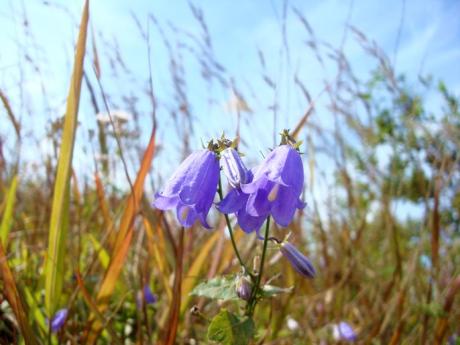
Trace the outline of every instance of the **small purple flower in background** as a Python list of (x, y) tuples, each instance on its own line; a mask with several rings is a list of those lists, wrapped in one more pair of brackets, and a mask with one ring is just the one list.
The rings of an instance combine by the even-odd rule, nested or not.
[(346, 322), (342, 321), (337, 324), (333, 325), (333, 335), (334, 339), (339, 341), (354, 342), (357, 338), (357, 336), (351, 325)]
[(157, 295), (153, 293), (148, 284), (145, 284), (142, 290), (138, 291), (137, 296), (137, 305), (138, 309), (141, 309), (144, 303), (147, 305), (156, 303), (158, 299)]
[(220, 153), (221, 159), (221, 163), (222, 169), (230, 185), (235, 188), (239, 188), (241, 184), (247, 183), (251, 177), (249, 171), (244, 164), (239, 154), (235, 149), (231, 148), (227, 148)]
[(284, 257), (288, 259), (292, 266), (296, 271), (302, 275), (307, 278), (314, 278), (316, 272), (313, 266), (308, 258), (304, 255), (293, 245), (287, 241), (283, 241), (280, 245), (280, 250)]
[(210, 228), (206, 220), (207, 215), (212, 205), (217, 188), (219, 177), (219, 166), (218, 159), (215, 153), (207, 149), (204, 149), (193, 153), (185, 159), (167, 182), (163, 192), (156, 194), (156, 199), (153, 205), (157, 208), (163, 210), (167, 210), (175, 208), (179, 223), (188, 228), (192, 226), (195, 222), (198, 219), (205, 228)]
[(304, 180), (303, 164), (299, 152), (290, 145), (280, 145), (267, 155), (264, 161), (255, 172), (252, 182), (241, 185), (242, 191), (249, 196), (246, 206), (246, 212), (253, 217), (266, 217), (271, 214), (278, 225), (287, 227), (292, 220), (296, 209), (302, 209), (305, 205), (299, 198), (303, 188)]
[(456, 334), (455, 333), (451, 335), (448, 339), (447, 344), (450, 345), (456, 345), (460, 344), (460, 337)]
[(145, 284), (143, 288), (143, 293), (146, 304), (153, 304), (157, 302), (157, 295), (153, 294), (153, 293), (148, 284)]
[(238, 278), (237, 276), (236, 288), (236, 292), (239, 298), (240, 298), (248, 302), (250, 298), (252, 293), (252, 286), (251, 282), (249, 278), (245, 276), (239, 276)]
[(56, 333), (57, 332), (61, 329), (65, 322), (68, 315), (68, 309), (64, 308), (57, 311), (51, 320), (51, 328), (52, 332)]

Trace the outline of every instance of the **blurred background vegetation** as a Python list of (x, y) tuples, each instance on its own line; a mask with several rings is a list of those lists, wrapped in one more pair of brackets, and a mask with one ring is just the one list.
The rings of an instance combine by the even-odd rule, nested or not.
[[(188, 295), (198, 281), (239, 270), (220, 214), (211, 213), (212, 232), (196, 226), (186, 231), (182, 242), (174, 217), (151, 208), (153, 194), (184, 157), (214, 136), (240, 137), (240, 148), (250, 166), (277, 143), (280, 130), (290, 127), (302, 145), (306, 176), (304, 198), (309, 204), (288, 229), (271, 228), (279, 239), (288, 235), (313, 262), (318, 272), (316, 279), (307, 281), (294, 273), (274, 248), (270, 248), (266, 279), (281, 287), (294, 287), (291, 293), (280, 295), (262, 303), (256, 312), (257, 344), (333, 344), (332, 325), (344, 320), (353, 326), (361, 344), (443, 344), (460, 330), (460, 216), (460, 120), (458, 91), (428, 73), (409, 75), (396, 69), (396, 60), (349, 20), (343, 26), (336, 46), (319, 38), (304, 11), (286, 1), (279, 3), (278, 57), (262, 44), (252, 52), (258, 56), (257, 72), (238, 79), (218, 60), (213, 41), (220, 39), (207, 27), (206, 8), (191, 3), (186, 6), (195, 25), (192, 29), (158, 18), (152, 13), (129, 13), (129, 23), (113, 22), (112, 27), (128, 28), (136, 49), (121, 49), (115, 36), (106, 35), (91, 16), (92, 2), (80, 21), (81, 5), (68, 8), (55, 1), (9, 6), (15, 32), (13, 66), (1, 65), (0, 101), (0, 228), (1, 242), (0, 343), (110, 343), (205, 344), (208, 320), (217, 312), (216, 304)], [(59, 36), (60, 22), (70, 21), (72, 35), (67, 44), (72, 52), (61, 66), (51, 63), (58, 48), (36, 39), (35, 9), (56, 22), (52, 35)], [(261, 252), (258, 238), (236, 230), (237, 242), (248, 262)], [(51, 335), (47, 322), (61, 308), (68, 308), (68, 318), (59, 332)], [(159, 298), (153, 305), (137, 304), (146, 283)], [(359, 50), (359, 62), (348, 56), (346, 42)], [(289, 24), (301, 32), (301, 43), (290, 39)], [(320, 74), (311, 84), (306, 61)], [(399, 38), (402, 25), (394, 28)], [(367, 71), (360, 67), (365, 58)]]

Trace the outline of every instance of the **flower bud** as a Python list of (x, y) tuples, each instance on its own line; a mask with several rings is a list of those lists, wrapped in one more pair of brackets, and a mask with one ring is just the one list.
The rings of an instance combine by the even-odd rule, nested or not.
[(287, 258), (291, 265), (296, 271), (302, 275), (307, 278), (314, 278), (316, 273), (314, 268), (309, 259), (298, 250), (295, 246), (288, 242), (285, 241), (280, 244), (280, 250), (283, 256)]
[(56, 333), (57, 332), (61, 329), (65, 322), (68, 315), (68, 309), (64, 308), (57, 311), (51, 320), (51, 328), (52, 332)]
[(249, 171), (248, 170), (242, 161), (240, 156), (236, 150), (232, 148), (227, 148), (221, 152), (221, 156), (222, 168), (225, 175), (229, 183), (232, 187), (236, 188), (240, 186), (240, 184), (244, 184), (248, 182)]
[(246, 276), (240, 276), (237, 278), (236, 287), (236, 292), (239, 298), (243, 299), (243, 300), (247, 301), (250, 299), (252, 291), (252, 285), (250, 279)]

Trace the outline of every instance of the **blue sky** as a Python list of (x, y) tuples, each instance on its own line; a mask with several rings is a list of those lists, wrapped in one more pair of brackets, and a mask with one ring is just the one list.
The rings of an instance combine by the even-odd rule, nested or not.
[[(205, 1), (195, 2), (202, 10), (211, 35), (214, 58), (226, 68), (225, 78), (232, 79), (245, 97), (253, 113), (244, 114), (242, 134), (247, 141), (243, 151), (250, 151), (248, 157), (253, 159), (273, 145), (273, 131), (294, 127), (307, 105), (303, 96), (293, 82), (292, 75), (297, 72), (314, 98), (324, 86), (324, 80), (334, 76), (335, 67), (329, 62), (322, 69), (306, 45), (307, 33), (294, 13), (294, 7), (308, 20), (318, 39), (337, 47), (343, 43), (343, 47), (358, 76), (366, 77), (375, 64), (361, 49), (350, 31), (345, 31), (347, 23), (356, 27), (381, 46), (395, 66), (398, 73), (405, 73), (414, 84), (419, 74), (432, 74), (435, 78), (444, 80), (453, 92), (460, 93), (460, 1), (373, 1), (366, 0), (344, 1), (287, 1), (286, 29), (287, 51), (283, 41), (283, 1), (233, 1)], [(26, 1), (0, 0), (1, 39), (3, 48), (0, 54), (0, 86), (9, 96), (14, 108), (36, 145), (46, 151), (47, 143), (43, 141), (43, 129), (48, 120), (59, 117), (67, 92), (82, 1), (49, 1), (50, 5), (44, 5), (42, 1)], [(138, 104), (144, 130), (141, 139), (146, 145), (150, 125), (149, 102), (142, 89), (148, 75), (147, 52), (133, 19), (134, 13), (144, 26), (148, 21), (148, 13), (154, 14), (174, 46), (178, 43), (192, 44), (188, 34), (199, 35), (201, 30), (186, 1), (143, 1), (100, 0), (91, 2), (91, 19), (102, 67), (102, 81), (115, 109), (121, 105), (121, 96), (129, 94), (139, 97)], [(198, 61), (185, 50), (176, 53), (182, 56), (195, 131), (189, 149), (198, 149), (203, 141), (224, 131), (231, 136), (235, 132), (236, 115), (225, 107), (232, 93), (215, 83), (209, 84), (203, 81)], [(159, 102), (158, 115), (161, 141), (167, 149), (158, 158), (163, 168), (159, 174), (168, 175), (180, 159), (179, 139), (170, 133), (173, 123), (168, 109), (174, 104), (168, 54), (155, 27), (150, 23), (151, 57), (155, 89)], [(87, 159), (88, 151), (87, 129), (95, 129), (96, 124), (87, 94), (84, 90), (81, 106), (79, 135), (74, 164), (83, 170), (92, 169), (92, 161)], [(112, 78), (106, 57), (104, 41), (117, 44), (126, 64), (133, 74)], [(326, 101), (321, 98), (314, 120), (327, 125), (331, 120)], [(5, 120), (5, 112), (0, 109), (0, 135), (12, 139), (12, 128)], [(24, 62), (23, 51), (28, 53), (39, 67), (40, 73)], [(262, 74), (268, 75), (278, 86), (275, 92), (263, 82)], [(279, 107), (275, 129), (273, 122), (273, 112), (269, 107), (276, 101)], [(24, 155), (32, 160), (36, 155), (29, 145), (23, 145)], [(265, 72), (259, 61), (258, 49), (264, 53), (266, 64)], [(87, 71), (91, 72), (91, 51), (86, 60)], [(23, 24), (24, 13), (27, 17), (27, 29)], [(437, 103), (434, 97), (430, 102), (435, 109)], [(21, 66), (26, 70), (22, 76), (19, 72)], [(180, 32), (175, 34), (171, 27), (176, 27)], [(33, 37), (23, 33), (29, 29)], [(25, 87), (20, 93), (19, 82)]]

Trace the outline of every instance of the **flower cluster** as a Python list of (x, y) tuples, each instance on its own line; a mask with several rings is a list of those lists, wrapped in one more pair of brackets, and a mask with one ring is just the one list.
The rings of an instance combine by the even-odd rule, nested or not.
[[(227, 214), (236, 213), (239, 226), (246, 232), (252, 232), (259, 229), (268, 216), (272, 216), (278, 225), (286, 228), (292, 220), (296, 209), (302, 209), (305, 205), (300, 199), (303, 186), (304, 176), (301, 158), (297, 150), (290, 145), (285, 144), (279, 146), (269, 153), (263, 162), (257, 167), (251, 170), (247, 169), (236, 150), (232, 148), (227, 148), (220, 153), (222, 169), (232, 187), (226, 196), (218, 205), (218, 210)], [(217, 154), (211, 150), (205, 149), (193, 153), (183, 161), (172, 177), (168, 181), (162, 193), (157, 193), (154, 206), (162, 210), (175, 209), (179, 223), (186, 227), (191, 227), (197, 219), (204, 227), (210, 228), (206, 220), (207, 215), (212, 205), (217, 189), (219, 178), (219, 162)]]
[[(221, 213), (228, 214), (235, 214), (240, 228), (247, 233), (256, 231), (260, 239), (259, 230), (264, 222), (271, 216), (280, 227), (287, 227), (291, 223), (296, 210), (304, 208), (305, 204), (300, 198), (303, 189), (304, 181), (303, 163), (296, 144), (291, 139), (287, 131), (282, 134), (281, 144), (270, 152), (259, 165), (251, 169), (247, 168), (232, 143), (223, 138), (215, 145), (212, 140), (206, 149), (196, 151), (186, 158), (167, 182), (163, 191), (156, 194), (154, 205), (157, 209), (166, 210), (175, 209), (178, 222), (185, 228), (190, 228), (198, 219), (205, 228), (210, 228), (207, 222), (207, 216), (211, 208), (219, 185), (220, 167), (227, 179), (230, 189), (224, 198), (222, 195), (221, 184), (219, 188), (221, 199), (216, 206)], [(280, 250), (298, 272), (307, 277), (313, 277), (315, 272), (310, 262), (289, 243), (280, 244)]]

